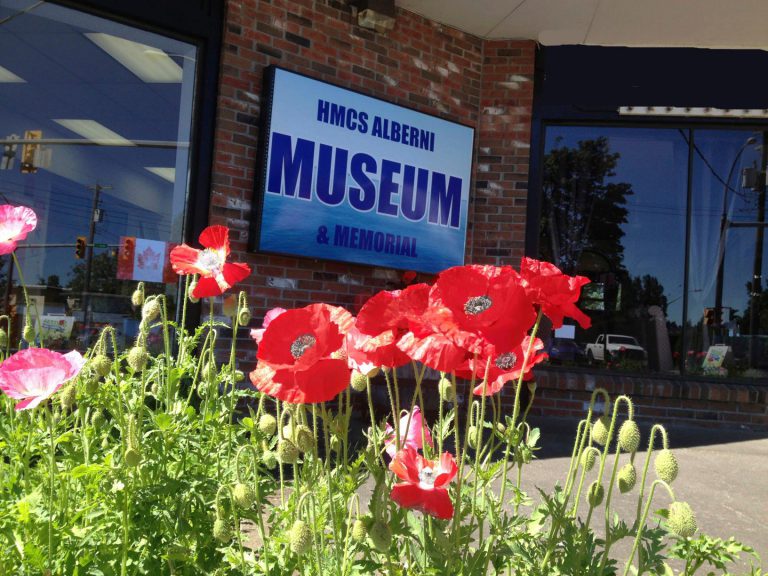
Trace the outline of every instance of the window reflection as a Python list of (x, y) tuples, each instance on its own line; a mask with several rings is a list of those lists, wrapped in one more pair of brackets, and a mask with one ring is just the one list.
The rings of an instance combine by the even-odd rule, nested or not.
[[(18, 252), (26, 282), (45, 323), (46, 344), (55, 348), (83, 347), (107, 324), (115, 325), (123, 343), (136, 335), (139, 314), (130, 306), (130, 295), (138, 279), (148, 280), (148, 292), (166, 292), (173, 302), (176, 278), (163, 277), (163, 266), (170, 244), (181, 241), (184, 223), (196, 53), (193, 45), (52, 4), (0, 0), (0, 109), (0, 135), (4, 152), (0, 169), (0, 202), (32, 207), (39, 217), (38, 228)], [(14, 316), (17, 332), (26, 312), (16, 275), (9, 271), (10, 260), (4, 257), (0, 273), (2, 303)], [(118, 259), (127, 237), (143, 243), (128, 274), (118, 272)], [(86, 252), (77, 254), (77, 238), (85, 239)], [(141, 276), (138, 268), (155, 271)]]

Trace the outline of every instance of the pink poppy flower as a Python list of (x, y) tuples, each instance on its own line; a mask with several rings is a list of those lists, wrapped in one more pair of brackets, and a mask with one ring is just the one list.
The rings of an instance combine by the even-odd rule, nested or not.
[(14, 406), (17, 411), (34, 408), (57, 391), (63, 384), (76, 376), (82, 368), (85, 362), (84, 358), (76, 350), (63, 355), (43, 348), (29, 348), (18, 352), (4, 361), (0, 367), (0, 389), (11, 398), (22, 400)]
[[(399, 422), (400, 438), (400, 445), (401, 449), (409, 447), (415, 450), (422, 449), (424, 439), (431, 448), (433, 445), (432, 438), (428, 427), (424, 422), (419, 407), (415, 406), (409, 422), (409, 413), (404, 410)], [(394, 458), (397, 451), (395, 436), (395, 432), (391, 425), (387, 423), (385, 431), (385, 449), (390, 458)]]
[(35, 229), (37, 222), (37, 217), (34, 211), (26, 206), (0, 205), (0, 255), (4, 255), (12, 253), (16, 248), (17, 242), (25, 239), (28, 233)]

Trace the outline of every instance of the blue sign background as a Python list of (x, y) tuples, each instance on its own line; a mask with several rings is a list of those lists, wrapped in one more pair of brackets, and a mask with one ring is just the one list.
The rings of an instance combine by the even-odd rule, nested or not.
[[(271, 252), (429, 272), (435, 272), (464, 262), (467, 217), (474, 129), (276, 68), (274, 79), (262, 191), (262, 208), (258, 239), (259, 251)], [(363, 196), (369, 200), (375, 187), (375, 203), (360, 203)], [(318, 193), (319, 174), (325, 191)], [(335, 172), (341, 175), (334, 184)], [(409, 180), (412, 189), (404, 190)], [(343, 201), (337, 201), (343, 189)], [(419, 202), (417, 190), (422, 188)]]

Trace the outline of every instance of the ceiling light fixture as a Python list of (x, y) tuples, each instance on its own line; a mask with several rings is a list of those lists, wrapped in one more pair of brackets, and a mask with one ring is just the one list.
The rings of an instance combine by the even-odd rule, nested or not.
[(707, 117), (730, 118), (759, 118), (763, 119), (768, 117), (768, 109), (726, 109), (707, 107), (684, 107), (662, 106), (623, 106), (618, 109), (620, 115), (629, 116), (666, 116), (689, 117)]
[(85, 36), (143, 81), (149, 83), (182, 83), (182, 68), (169, 56), (158, 48), (104, 33), (86, 33)]
[(0, 83), (26, 83), (26, 81), (17, 75), (0, 65)]
[(104, 126), (95, 120), (87, 119), (54, 119), (55, 122), (88, 140), (98, 144), (113, 146), (135, 146), (136, 144)]
[(146, 170), (167, 181), (171, 183), (175, 183), (175, 174), (176, 170), (175, 167), (145, 167), (145, 171)]

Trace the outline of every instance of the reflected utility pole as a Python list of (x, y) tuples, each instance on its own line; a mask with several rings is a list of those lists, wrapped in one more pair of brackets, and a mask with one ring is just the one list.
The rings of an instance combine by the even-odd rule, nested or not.
[(753, 265), (753, 276), (750, 286), (751, 305), (750, 310), (750, 343), (749, 348), (750, 368), (757, 368), (758, 364), (760, 347), (758, 337), (760, 329), (760, 322), (759, 305), (762, 292), (762, 267), (765, 219), (766, 197), (766, 188), (768, 184), (766, 177), (766, 169), (768, 165), (768, 132), (763, 131), (763, 147), (762, 148), (761, 173), (758, 182), (758, 193), (755, 250)]
[(94, 242), (96, 229), (96, 225), (100, 220), (99, 204), (101, 192), (105, 190), (111, 190), (113, 186), (105, 186), (98, 184), (87, 187), (94, 192), (92, 206), (90, 216), (90, 225), (87, 243), (87, 247), (86, 264), (84, 282), (84, 289), (82, 301), (82, 305), (84, 317), (84, 333), (86, 337), (89, 333), (90, 323), (90, 316), (89, 312), (90, 304), (90, 286), (92, 271), (92, 266), (94, 251)]

